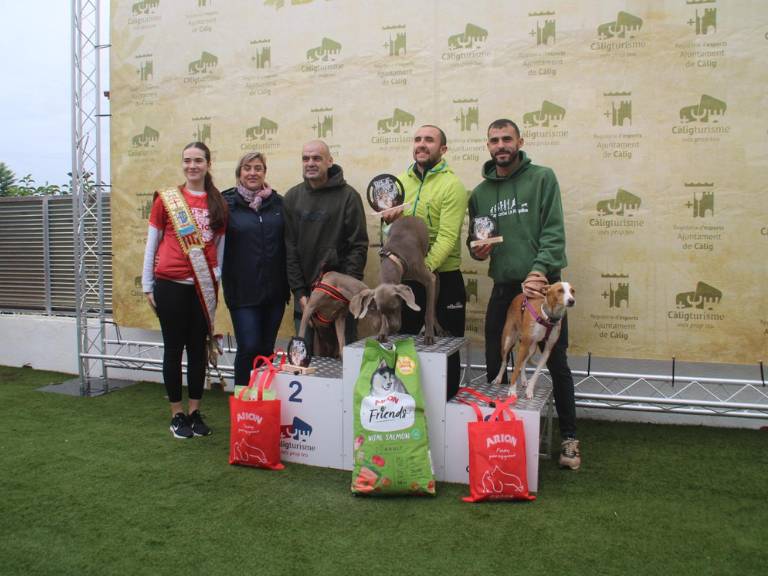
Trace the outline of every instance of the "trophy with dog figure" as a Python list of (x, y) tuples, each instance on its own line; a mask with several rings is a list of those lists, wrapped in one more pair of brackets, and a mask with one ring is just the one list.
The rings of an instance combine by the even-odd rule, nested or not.
[(287, 361), (283, 366), (281, 371), (296, 374), (311, 374), (317, 370), (310, 366), (312, 357), (309, 351), (305, 340), (301, 337), (295, 336), (290, 340), (287, 351)]
[(498, 234), (498, 225), (495, 219), (491, 216), (477, 216), (472, 219), (470, 223), (470, 236), (472, 239), (470, 242), (470, 247), (474, 247), (479, 246), (499, 243), (503, 241), (503, 237)]
[(369, 204), (374, 211), (372, 215), (384, 218), (390, 213), (407, 208), (411, 203), (404, 204), (405, 193), (403, 184), (397, 177), (391, 174), (381, 174), (374, 177), (370, 182), (367, 188), (367, 199)]

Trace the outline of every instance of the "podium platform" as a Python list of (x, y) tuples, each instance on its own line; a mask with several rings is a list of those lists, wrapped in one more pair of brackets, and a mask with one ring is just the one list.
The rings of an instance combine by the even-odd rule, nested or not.
[[(349, 470), (353, 468), (352, 454), (353, 438), (353, 390), (360, 372), (365, 339), (345, 346), (342, 361), (326, 358), (313, 358), (312, 365), (317, 371), (309, 375), (282, 373), (276, 375), (273, 384), (281, 401), (281, 452), (283, 461)], [(420, 366), (431, 452), (435, 476), (438, 480), (468, 484), (468, 456), (467, 423), (475, 419), (474, 411), (468, 406), (454, 400), (446, 402), (446, 389), (448, 356), (468, 348), (468, 339), (455, 337), (436, 338), (434, 345), (426, 346), (422, 337), (414, 337)], [(544, 378), (540, 378), (534, 399), (525, 401), (522, 391), (518, 391), (518, 403), (512, 409), (525, 423), (529, 491), (536, 492), (538, 487), (538, 462), (540, 454), (549, 456), (553, 410), (551, 384)], [(496, 387), (483, 383), (472, 383), (474, 388), (492, 398), (506, 396), (506, 387)], [(480, 404), (484, 415), (492, 412), (494, 408)], [(401, 336), (389, 339), (393, 342), (407, 337)], [(475, 397), (464, 395), (471, 402)], [(461, 389), (456, 397), (462, 397)]]

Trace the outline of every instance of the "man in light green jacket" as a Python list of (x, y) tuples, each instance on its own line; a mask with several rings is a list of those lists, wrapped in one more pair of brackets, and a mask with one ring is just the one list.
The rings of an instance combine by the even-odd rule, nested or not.
[[(460, 270), (461, 258), (461, 230), (467, 208), (468, 196), (466, 189), (443, 158), (447, 150), (447, 142), (445, 134), (438, 126), (424, 125), (415, 132), (413, 143), (413, 164), (399, 177), (405, 187), (405, 202), (410, 204), (402, 214), (417, 216), (426, 222), (429, 232), (429, 250), (425, 262), (428, 268), (439, 276), (439, 291), (436, 307), (436, 318), (442, 328), (453, 336), (464, 336), (466, 295), (464, 281)], [(416, 334), (423, 327), (426, 298), (425, 289), (419, 284), (409, 282), (421, 310), (417, 313), (404, 306), (402, 317), (402, 332)], [(459, 358), (457, 353), (449, 357), (448, 374), (448, 398), (452, 397), (458, 389), (460, 373)]]

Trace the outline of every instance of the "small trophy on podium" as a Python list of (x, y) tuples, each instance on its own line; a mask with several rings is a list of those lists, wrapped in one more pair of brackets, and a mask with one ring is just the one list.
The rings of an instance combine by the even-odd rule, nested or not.
[(287, 351), (287, 362), (283, 366), (282, 371), (295, 374), (309, 374), (314, 373), (317, 369), (309, 367), (312, 357), (303, 338), (296, 336), (290, 339)]
[(491, 216), (476, 216), (470, 223), (471, 236), (470, 247), (473, 247), (499, 243), (503, 241), (503, 237), (498, 234), (498, 225), (495, 219)]
[(405, 195), (403, 183), (396, 176), (389, 174), (380, 174), (372, 179), (367, 188), (367, 199), (369, 204), (374, 211), (373, 215), (383, 217), (392, 212), (400, 208), (405, 209), (409, 204), (403, 204)]

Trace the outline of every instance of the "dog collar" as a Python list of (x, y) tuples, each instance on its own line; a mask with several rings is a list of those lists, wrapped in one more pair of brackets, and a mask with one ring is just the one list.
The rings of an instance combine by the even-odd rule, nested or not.
[(546, 331), (544, 339), (546, 341), (549, 337), (553, 328), (559, 323), (560, 319), (553, 319), (547, 315), (544, 309), (544, 305), (542, 305), (541, 312), (543, 316), (539, 315), (535, 309), (530, 303), (527, 297), (524, 297), (523, 305), (528, 311), (537, 323), (545, 327)]
[(400, 270), (401, 276), (405, 275), (406, 269), (405, 261), (400, 257), (391, 251), (382, 248), (379, 253), (380, 257), (383, 259), (387, 258), (393, 261), (397, 265)]

